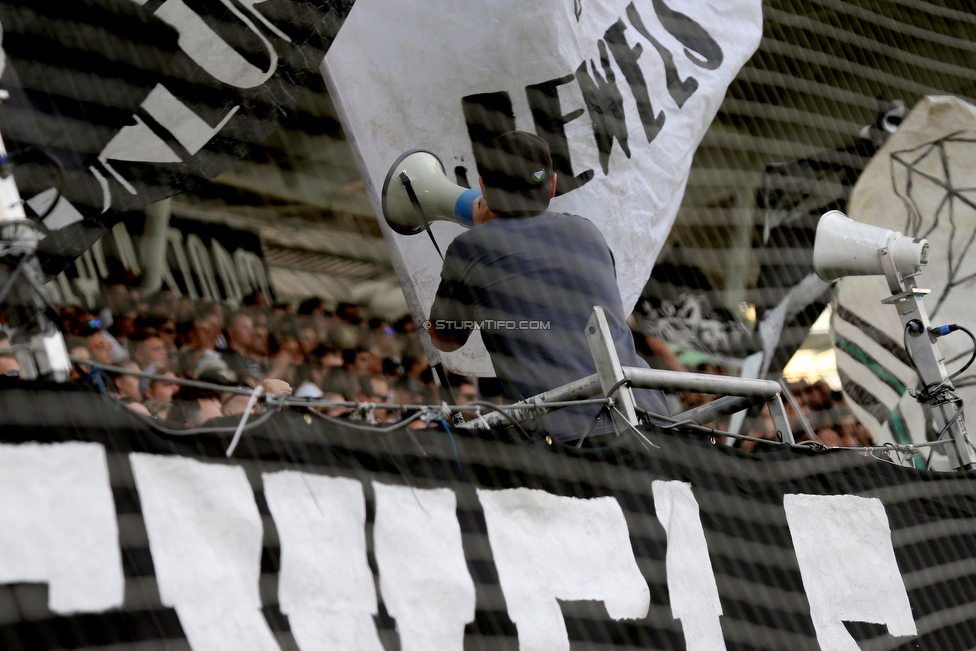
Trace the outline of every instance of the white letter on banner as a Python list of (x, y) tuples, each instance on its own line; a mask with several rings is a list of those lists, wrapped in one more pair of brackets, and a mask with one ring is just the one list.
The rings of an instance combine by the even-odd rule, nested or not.
[(194, 155), (221, 130), (240, 107), (236, 105), (224, 116), (216, 126), (212, 127), (172, 94), (163, 84), (157, 84), (141, 105), (158, 123), (169, 131), (190, 155)]
[(265, 496), (278, 532), (281, 548), (281, 565), (279, 575), (279, 601), (282, 612), (288, 616), (294, 637), (302, 651), (383, 651), (372, 616), (378, 612), (373, 576), (367, 560), (365, 533), (366, 511), (362, 485), (358, 480), (307, 475), (292, 471), (263, 474)]
[(131, 464), (140, 499), (162, 605), (175, 609), (193, 651), (279, 651), (279, 647), (262, 613), (258, 585), (263, 537), (263, 527), (250, 484), (241, 467), (204, 463), (188, 458), (131, 453)]
[(211, 29), (209, 25), (182, 0), (166, 0), (153, 14), (174, 28), (179, 34), (178, 45), (189, 57), (216, 79), (226, 84), (241, 88), (252, 88), (263, 83), (274, 74), (279, 56), (268, 40), (254, 24), (228, 0), (221, 0), (222, 4), (261, 40), (266, 49), (269, 60), (268, 71), (261, 70), (250, 63)]
[(847, 495), (826, 496), (822, 495), (788, 494), (784, 496), (784, 506), (813, 622), (822, 651), (858, 651), (859, 647), (844, 625), (844, 620), (887, 625), (889, 634), (896, 637), (918, 635), (906, 589), (895, 559), (888, 520), (883, 503), (878, 499)]
[(99, 612), (121, 606), (124, 598), (124, 582), (115, 507), (108, 474), (105, 450), (99, 443), (67, 442), (56, 444), (27, 443), (19, 445), (0, 444), (0, 584), (27, 582), (48, 584), (50, 611), (60, 614)]
[(477, 490), (483, 508), (492, 552), (511, 620), (517, 625), (520, 651), (555, 650), (569, 651), (570, 645), (558, 599), (567, 601), (602, 600), (613, 619), (639, 619), (647, 616), (650, 600), (649, 589), (636, 563), (625, 518), (617, 501), (611, 497), (580, 499), (553, 495), (541, 490), (519, 488), (500, 490)]
[(372, 482), (376, 498), (376, 513), (373, 533), (375, 554), (380, 576), (380, 587), (387, 610), (396, 620), (402, 651), (463, 650), (464, 626), (475, 618), (475, 587), (467, 568), (456, 511), (456, 495), (449, 489), (416, 489)]
[(726, 649), (719, 618), (723, 612), (701, 522), (699, 506), (688, 483), (677, 481), (653, 481), (652, 486), (656, 514), (667, 535), (666, 569), (671, 608), (674, 618), (681, 621), (688, 651), (700, 651)]

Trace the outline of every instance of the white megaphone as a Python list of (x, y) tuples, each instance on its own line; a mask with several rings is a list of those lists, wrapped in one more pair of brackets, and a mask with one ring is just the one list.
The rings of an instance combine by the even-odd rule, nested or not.
[(818, 275), (827, 282), (832, 282), (846, 276), (887, 275), (890, 284), (920, 271), (920, 267), (927, 264), (929, 247), (926, 240), (905, 236), (899, 232), (853, 221), (839, 211), (833, 210), (824, 214), (818, 223), (814, 245), (813, 264)]
[(382, 211), (387, 224), (396, 232), (403, 235), (411, 235), (419, 233), (426, 229), (431, 221), (440, 220), (454, 221), (468, 228), (473, 227), (472, 202), (482, 194), (480, 190), (468, 189), (451, 182), (446, 176), (442, 162), (432, 152), (420, 149), (414, 149), (402, 154), (393, 165), (387, 175), (382, 190)]

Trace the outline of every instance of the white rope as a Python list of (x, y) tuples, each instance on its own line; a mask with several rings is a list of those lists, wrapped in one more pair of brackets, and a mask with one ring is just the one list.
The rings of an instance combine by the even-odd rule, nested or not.
[(227, 458), (231, 457), (239, 442), (249, 417), (256, 403), (258, 398), (263, 392), (263, 386), (259, 384), (252, 392), (249, 399), (244, 412), (230, 444), (226, 452)]

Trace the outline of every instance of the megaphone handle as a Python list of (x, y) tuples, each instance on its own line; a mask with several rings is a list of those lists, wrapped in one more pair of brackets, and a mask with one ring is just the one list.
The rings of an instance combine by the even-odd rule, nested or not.
[(444, 256), (430, 229), (430, 225), (409, 178), (405, 171), (400, 171), (398, 177), (406, 192), (410, 201), (430, 238), (433, 246), (443, 261)]

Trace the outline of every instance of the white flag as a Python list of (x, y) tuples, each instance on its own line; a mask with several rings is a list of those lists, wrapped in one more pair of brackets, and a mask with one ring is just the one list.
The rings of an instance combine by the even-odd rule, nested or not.
[[(853, 220), (929, 240), (929, 261), (915, 282), (932, 293), (923, 298), (932, 326), (956, 323), (974, 329), (973, 293), (976, 288), (976, 255), (973, 246), (976, 232), (976, 106), (950, 96), (923, 97), (864, 169), (851, 195), (848, 212)], [(838, 306), (831, 319), (838, 370), (848, 402), (858, 419), (869, 428), (878, 443), (902, 443), (925, 442), (930, 417), (908, 392), (921, 384), (904, 346), (903, 329), (894, 306), (880, 302), (891, 295), (883, 276), (844, 277), (837, 285)], [(960, 370), (970, 357), (973, 342), (961, 332), (938, 339), (938, 347), (950, 374)], [(976, 375), (971, 368), (953, 381), (958, 393), (967, 406), (976, 398)], [(932, 458), (941, 465), (946, 458), (940, 454)]]
[[(549, 142), (560, 184), (550, 210), (580, 214), (599, 226), (612, 250), (624, 309), (629, 312), (638, 298), (679, 209), (696, 147), (717, 112), (729, 83), (758, 46), (762, 31), (761, 0), (721, 0), (705, 3), (681, 3), (680, 9), (662, 0), (503, 0), (458, 2), (450, 0), (357, 0), (323, 61), (323, 73), (358, 162), (408, 302), (418, 325), (426, 319), (437, 289), (442, 261), (427, 233), (405, 236), (390, 231), (382, 217), (380, 192), (388, 170), (401, 153), (418, 147), (432, 151), (440, 158), (450, 179), (478, 185), (475, 142), (514, 128), (537, 133)], [(439, 354), (428, 345), (432, 363), (440, 358), (448, 369), (465, 374), (492, 375), (491, 364), (477, 332), (460, 351)], [(463, 227), (452, 222), (437, 221), (430, 231), (442, 252)]]

